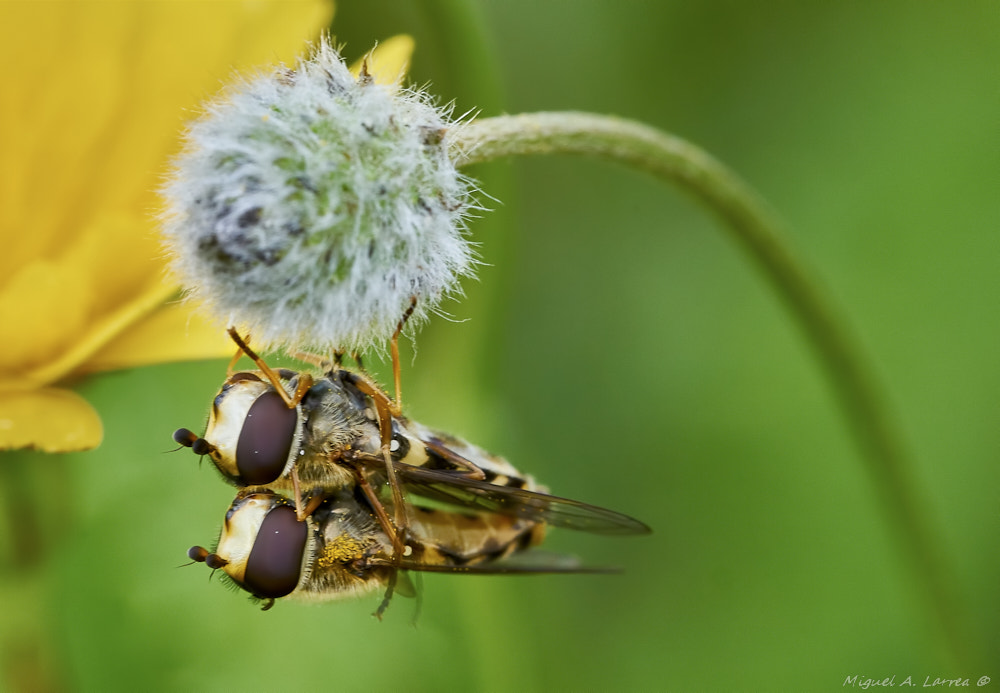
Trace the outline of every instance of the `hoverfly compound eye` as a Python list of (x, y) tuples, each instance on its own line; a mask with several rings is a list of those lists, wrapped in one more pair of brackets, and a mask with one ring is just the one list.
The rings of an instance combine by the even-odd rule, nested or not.
[(297, 409), (289, 409), (277, 392), (267, 391), (260, 395), (248, 410), (240, 432), (236, 450), (236, 465), (243, 482), (248, 485), (265, 485), (273, 482), (280, 477), (287, 463), (294, 439), (298, 421)]
[(243, 582), (246, 588), (256, 596), (264, 598), (278, 598), (291, 593), (296, 587), (300, 579), (303, 558), (308, 536), (308, 524), (297, 520), (295, 511), (287, 505), (278, 505), (268, 512), (260, 527), (247, 561)]

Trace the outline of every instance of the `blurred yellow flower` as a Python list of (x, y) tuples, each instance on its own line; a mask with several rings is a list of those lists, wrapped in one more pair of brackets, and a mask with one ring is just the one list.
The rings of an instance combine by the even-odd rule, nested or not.
[(178, 150), (182, 122), (237, 69), (290, 61), (331, 22), (333, 4), (323, 0), (217, 3), (119, 2), (0, 3), (0, 62), (5, 69), (0, 120), (0, 326), (0, 449), (33, 448), (51, 452), (89, 449), (99, 444), (103, 430), (97, 413), (80, 395), (59, 386), (87, 373), (166, 361), (230, 355), (234, 350), (221, 331), (191, 315), (190, 308), (168, 302), (179, 290), (164, 277), (164, 262), (154, 227), (158, 189), (167, 159)]
[(355, 77), (359, 76), (363, 62), (375, 82), (387, 85), (399, 84), (406, 75), (408, 65), (414, 49), (414, 42), (411, 36), (405, 35), (397, 35), (378, 44), (366, 57), (363, 61), (358, 61), (351, 66), (350, 70)]

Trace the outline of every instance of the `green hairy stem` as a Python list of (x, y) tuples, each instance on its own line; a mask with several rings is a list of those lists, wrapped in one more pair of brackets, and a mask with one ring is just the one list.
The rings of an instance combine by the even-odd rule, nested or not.
[(796, 254), (783, 234), (779, 221), (761, 198), (733, 172), (695, 145), (645, 125), (620, 118), (576, 112), (552, 112), (488, 118), (471, 121), (449, 133), (447, 142), (453, 160), (459, 167), (515, 155), (576, 153), (604, 158), (629, 165), (684, 188), (724, 221), (724, 226), (762, 270), (796, 318), (819, 357), (862, 452), (883, 509), (903, 547), (917, 583), (923, 588), (924, 602), (954, 660), (963, 661), (970, 656), (964, 625), (956, 607), (954, 584), (941, 540), (925, 513), (926, 507), (914, 477), (915, 467), (866, 356), (845, 319), (818, 282), (815, 274)]

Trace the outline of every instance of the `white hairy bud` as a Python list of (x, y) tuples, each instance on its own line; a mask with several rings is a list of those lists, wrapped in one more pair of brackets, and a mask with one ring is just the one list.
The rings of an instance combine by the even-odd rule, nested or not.
[(163, 228), (175, 271), (191, 297), (205, 303), (221, 322), (248, 330), (256, 343), (266, 346), (354, 351), (384, 344), (414, 300), (413, 324), (427, 317), (445, 296), (458, 292), (459, 277), (470, 274), (475, 259), (465, 234), (465, 216), (474, 205), (472, 182), (458, 173), (441, 140), (451, 125), (450, 113), (435, 107), (426, 93), (377, 84), (364, 72), (355, 79), (336, 50), (324, 41), (311, 56), (288, 68), (238, 84), (209, 106), (204, 116), (190, 124), (186, 144), (163, 191), (168, 203)]

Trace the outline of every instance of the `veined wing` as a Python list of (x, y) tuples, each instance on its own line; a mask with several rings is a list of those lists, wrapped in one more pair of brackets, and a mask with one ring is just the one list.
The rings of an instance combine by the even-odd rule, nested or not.
[[(403, 559), (398, 566), (401, 570), (461, 574), (498, 575), (578, 574), (613, 574), (621, 572), (621, 568), (598, 566), (581, 566), (577, 557), (534, 549), (493, 562), (483, 562), (464, 565), (422, 563)], [(387, 559), (386, 564), (393, 565), (391, 560)]]
[(652, 530), (640, 521), (618, 512), (577, 501), (523, 489), (466, 478), (447, 471), (441, 471), (397, 463), (395, 469), (403, 486), (408, 492), (434, 500), (462, 507), (509, 515), (560, 527), (601, 534), (618, 535), (648, 534)]

